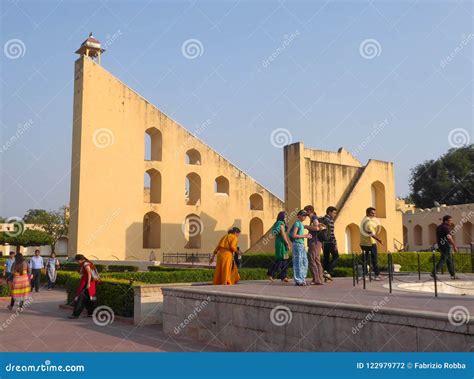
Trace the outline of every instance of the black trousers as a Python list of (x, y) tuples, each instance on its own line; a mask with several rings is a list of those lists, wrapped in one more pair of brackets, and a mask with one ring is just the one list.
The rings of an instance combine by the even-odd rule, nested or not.
[(336, 247), (335, 243), (323, 242), (323, 267), (325, 271), (332, 275), (333, 273), (334, 268), (336, 267), (339, 260), (339, 255), (337, 251), (336, 252)]
[(372, 246), (360, 246), (363, 254), (365, 254), (366, 265), (364, 265), (363, 270), (365, 276), (367, 273), (367, 264), (371, 265), (373, 271), (376, 277), (380, 273), (378, 265), (378, 260), (377, 245), (375, 244), (370, 245)]
[(275, 278), (278, 274), (278, 278), (282, 280), (286, 278), (287, 276), (287, 272), (289, 263), (289, 259), (284, 259), (282, 260), (276, 261), (269, 269), (267, 272), (267, 275), (272, 277)]
[(41, 273), (41, 269), (32, 269), (31, 289), (32, 290), (34, 289), (37, 293), (39, 290)]
[(73, 312), (73, 316), (77, 316), (76, 317), (80, 316), (84, 308), (86, 308), (89, 316), (93, 315), (94, 307), (94, 303), (90, 298), (90, 297), (89, 293), (87, 289), (84, 289), (79, 295), (77, 300), (75, 303)]
[(451, 252), (451, 248), (448, 243), (443, 243), (445, 244), (439, 244), (439, 248), (441, 255), (440, 259), (436, 266), (436, 272), (440, 271), (444, 264), (446, 263), (447, 265), (448, 270), (451, 276), (455, 276), (454, 266), (452, 257)]

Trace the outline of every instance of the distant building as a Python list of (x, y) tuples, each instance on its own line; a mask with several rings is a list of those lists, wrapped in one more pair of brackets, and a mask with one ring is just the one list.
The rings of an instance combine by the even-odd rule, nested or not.
[(429, 250), (436, 242), (436, 228), (442, 221), (443, 216), (448, 215), (452, 216), (455, 225), (453, 231), (453, 237), (458, 247), (469, 248), (473, 240), (474, 203), (448, 206), (443, 204), (437, 207), (421, 209), (411, 206), (407, 207), (405, 203), (400, 200), (399, 208), (404, 211), (403, 218), (403, 229), (404, 241), (407, 250)]
[[(25, 255), (33, 255), (35, 250), (39, 249), (42, 256), (51, 255), (51, 246), (47, 245), (42, 246), (20, 247), (19, 252)], [(59, 238), (55, 246), (55, 251), (57, 255), (68, 255), (68, 236), (64, 236)], [(16, 246), (8, 245), (0, 245), (0, 255), (4, 256), (9, 254), (10, 251), (16, 251)], [(0, 226), (0, 232), (15, 232), (15, 225), (10, 223), (2, 223)], [(29, 229), (42, 230), (41, 226), (33, 224), (22, 224), (24, 230)]]

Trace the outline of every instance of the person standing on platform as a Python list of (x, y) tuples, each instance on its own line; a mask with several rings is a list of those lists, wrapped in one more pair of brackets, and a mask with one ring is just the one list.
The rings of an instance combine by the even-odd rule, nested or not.
[(319, 223), (317, 215), (312, 205), (307, 205), (304, 209), (308, 214), (310, 221), (309, 225), (305, 225), (305, 228), (308, 230), (312, 237), (308, 241), (308, 248), (309, 268), (313, 278), (311, 285), (324, 285), (323, 268), (321, 262), (320, 256), (322, 248), (322, 244), (318, 237), (318, 232), (325, 226)]
[(39, 292), (40, 280), (41, 276), (41, 272), (44, 268), (44, 263), (43, 259), (40, 255), (40, 250), (36, 248), (34, 255), (30, 260), (30, 267), (32, 275), (31, 284), (31, 290), (35, 289), (35, 292)]
[(11, 293), (11, 301), (8, 307), (9, 310), (13, 310), (14, 305), (17, 300), (19, 302), (18, 306), (20, 310), (23, 309), (24, 301), (31, 297), (31, 286), (29, 277), (28, 273), (29, 269), (28, 264), (21, 253), (17, 253), (15, 256), (15, 262), (12, 267), (13, 279)]
[(238, 237), (241, 231), (236, 227), (232, 227), (224, 237), (222, 237), (213, 253), (209, 263), (211, 264), (214, 260), (214, 259), (217, 254), (217, 261), (214, 273), (213, 284), (218, 285), (232, 285), (238, 283), (240, 276), (234, 260), (234, 254), (238, 249)]
[(298, 219), (293, 225), (291, 229), (290, 235), (290, 239), (293, 243), (292, 247), (293, 255), (293, 269), (295, 285), (298, 286), (307, 286), (306, 279), (308, 268), (308, 260), (307, 253), (305, 249), (305, 244), (304, 240), (312, 238), (311, 234), (305, 234), (305, 229), (303, 223), (308, 215), (305, 210), (300, 210), (297, 215)]
[(339, 260), (339, 255), (338, 250), (337, 241), (335, 237), (334, 228), (335, 219), (337, 215), (337, 209), (333, 206), (329, 206), (326, 211), (326, 215), (322, 218), (322, 222), (325, 226), (327, 230), (325, 240), (322, 241), (323, 249), (323, 257), (324, 279), (332, 281), (333, 271), (337, 264)]
[(273, 281), (276, 276), (283, 282), (288, 282), (287, 273), (289, 262), (289, 258), (290, 242), (287, 236), (287, 216), (286, 212), (282, 211), (278, 213), (277, 219), (272, 228), (272, 234), (275, 239), (275, 261), (269, 269), (267, 273), (269, 280)]
[(440, 251), (441, 255), (440, 259), (436, 265), (435, 272), (430, 273), (433, 278), (437, 273), (443, 266), (446, 262), (452, 280), (457, 279), (454, 269), (454, 265), (452, 256), (451, 251), (451, 247), (456, 254), (458, 250), (453, 239), (451, 232), (453, 225), (453, 218), (449, 215), (445, 215), (442, 220), (442, 223), (438, 226), (436, 231), (438, 247)]
[[(383, 245), (383, 243), (381, 239), (377, 237), (377, 227), (378, 225), (376, 217), (376, 209), (372, 207), (366, 208), (366, 217), (363, 218), (361, 222), (360, 233), (360, 246), (363, 254), (365, 255), (366, 263), (371, 265), (373, 271), (375, 276), (374, 281), (381, 281), (378, 263), (377, 242)], [(367, 275), (367, 265), (364, 265), (362, 274)]]

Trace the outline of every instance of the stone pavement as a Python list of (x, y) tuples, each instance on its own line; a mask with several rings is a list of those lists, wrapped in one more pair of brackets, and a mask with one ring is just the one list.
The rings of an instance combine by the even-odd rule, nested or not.
[(59, 309), (60, 305), (65, 303), (66, 293), (61, 290), (48, 291), (44, 290), (33, 294), (33, 301), (27, 306), (23, 312), (17, 315), (15, 311), (11, 312), (7, 309), (9, 299), (0, 297), (0, 352), (43, 352), (47, 351), (62, 352), (77, 352), (81, 351), (104, 352), (155, 352), (218, 351), (216, 347), (209, 347), (205, 344), (181, 340), (164, 334), (160, 325), (141, 327), (134, 326), (116, 319), (112, 324), (105, 326), (97, 326), (91, 318), (82, 318), (69, 320), (70, 311)]
[[(291, 298), (371, 306), (376, 302), (380, 302), (386, 295), (389, 299), (387, 308), (416, 310), (417, 311), (435, 312), (447, 314), (452, 307), (460, 305), (466, 307), (470, 312), (471, 317), (474, 317), (474, 296), (451, 295), (439, 293), (437, 298), (432, 293), (407, 291), (398, 290), (395, 285), (406, 282), (417, 282), (418, 275), (409, 276), (404, 275), (395, 277), (392, 295), (388, 291), (388, 279), (381, 281), (366, 281), (366, 290), (364, 290), (362, 280), (353, 288), (352, 278), (335, 278), (334, 281), (321, 286), (296, 287), (293, 283), (283, 283), (279, 280), (271, 281), (252, 281), (242, 282), (234, 286), (206, 286), (206, 291), (215, 291), (229, 293), (239, 293), (251, 295), (260, 295), (272, 297)], [(474, 274), (459, 274), (461, 281), (474, 281)], [(451, 281), (447, 275), (440, 275), (441, 280), (446, 283), (455, 285), (460, 281)], [(421, 281), (430, 281), (429, 274), (423, 274)]]

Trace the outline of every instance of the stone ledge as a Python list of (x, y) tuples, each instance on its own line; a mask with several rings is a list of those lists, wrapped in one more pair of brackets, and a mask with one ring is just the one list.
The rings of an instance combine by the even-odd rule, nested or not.
[[(212, 289), (196, 288), (179, 288), (170, 286), (163, 289), (163, 295), (167, 296), (197, 300), (210, 297), (212, 302), (235, 304), (270, 309), (280, 304), (291, 305), (295, 305), (295, 312), (314, 314), (333, 317), (336, 316), (362, 320), (373, 311), (373, 307), (368, 306), (343, 303), (338, 303), (323, 301), (259, 295), (238, 293), (230, 293)], [(439, 312), (421, 311), (382, 307), (373, 315), (377, 322), (382, 322), (407, 326), (413, 326), (428, 329), (449, 331), (455, 333), (474, 334), (474, 317), (471, 316), (468, 323), (458, 326), (450, 324), (447, 315)]]

